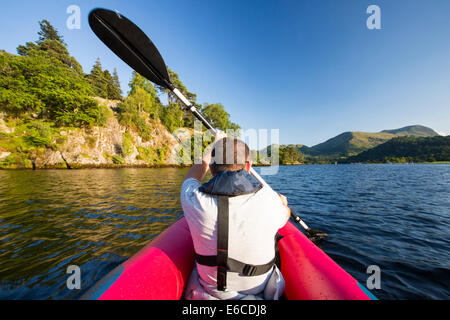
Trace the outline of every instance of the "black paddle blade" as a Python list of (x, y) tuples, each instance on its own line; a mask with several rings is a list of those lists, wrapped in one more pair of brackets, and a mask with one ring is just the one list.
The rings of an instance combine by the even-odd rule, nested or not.
[(133, 69), (146, 78), (156, 84), (171, 90), (175, 89), (170, 80), (164, 60), (155, 46), (142, 30), (127, 18), (116, 12), (106, 9), (96, 8), (89, 15), (89, 23), (91, 28), (101, 41), (119, 57)]

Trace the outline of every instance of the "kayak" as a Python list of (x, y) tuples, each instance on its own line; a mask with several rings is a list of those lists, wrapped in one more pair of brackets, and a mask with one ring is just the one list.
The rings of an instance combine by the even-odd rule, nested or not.
[[(184, 290), (194, 265), (194, 250), (189, 228), (184, 216), (168, 228), (136, 254), (114, 269), (85, 293), (81, 299), (92, 300), (177, 300), (182, 299)], [(281, 261), (281, 272), (286, 282), (285, 297), (289, 300), (376, 300), (376, 297), (321, 250), (289, 221), (279, 232), (282, 237), (278, 243)]]

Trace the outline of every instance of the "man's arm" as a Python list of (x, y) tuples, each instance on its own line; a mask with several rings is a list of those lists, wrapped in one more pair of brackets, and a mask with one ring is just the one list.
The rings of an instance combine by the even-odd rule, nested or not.
[(194, 164), (185, 176), (184, 181), (190, 178), (193, 178), (200, 182), (205, 176), (209, 168), (209, 162), (208, 162), (203, 159), (201, 164)]
[(284, 207), (285, 206), (287, 208), (287, 212), (286, 223), (288, 219), (289, 221), (289, 219), (291, 215), (291, 210), (289, 206), (288, 207), (288, 202), (286, 197), (284, 195), (280, 194), (279, 195), (279, 196)]
[(217, 141), (218, 141), (226, 137), (226, 134), (222, 131), (217, 131), (214, 142), (213, 143), (202, 159), (202, 160), (201, 164), (194, 164), (188, 172), (185, 177), (183, 182), (189, 178), (193, 178), (200, 182), (202, 181), (209, 169), (209, 165), (211, 162), (211, 154), (213, 147)]

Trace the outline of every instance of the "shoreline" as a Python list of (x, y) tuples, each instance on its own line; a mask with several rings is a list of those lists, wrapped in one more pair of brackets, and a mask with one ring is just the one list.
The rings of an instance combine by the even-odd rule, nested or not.
[[(70, 164), (70, 167), (50, 166), (40, 168), (32, 167), (24, 167), (4, 168), (0, 168), (0, 171), (26, 170), (33, 171), (58, 170), (73, 170), (96, 169), (151, 169), (174, 168), (182, 169), (185, 168), (189, 168), (193, 165), (164, 164), (152, 165), (139, 164), (141, 165), (125, 164), (88, 165), (84, 164)], [(442, 161), (438, 162), (431, 162), (409, 163), (336, 163), (319, 163), (315, 164), (313, 163), (291, 164), (283, 164), (278, 166), (301, 166), (324, 165), (376, 165), (385, 164), (400, 165), (423, 164), (450, 164), (450, 161)], [(261, 164), (254, 164), (253, 167), (268, 167), (271, 165)]]

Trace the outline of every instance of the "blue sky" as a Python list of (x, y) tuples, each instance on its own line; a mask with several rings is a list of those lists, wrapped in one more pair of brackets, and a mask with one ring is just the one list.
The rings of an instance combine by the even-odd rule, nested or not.
[[(82, 0), (60, 1), (28, 1), (16, 0), (3, 3), (0, 24), (0, 49), (15, 53), (17, 45), (37, 39), (38, 21), (48, 19), (63, 35), (71, 53), (88, 73), (98, 56), (106, 69), (117, 68), (123, 89), (126, 93), (131, 70), (103, 45), (90, 30), (87, 21), (88, 12), (96, 6), (117, 10), (138, 24), (150, 37), (159, 49), (167, 64), (178, 73), (187, 87), (198, 95), (198, 102), (221, 102), (232, 116), (232, 120), (245, 128), (280, 129), (280, 143), (285, 144), (297, 143), (312, 146), (345, 131), (366, 131), (373, 132), (416, 124), (428, 126), (443, 134), (450, 134), (450, 0), (402, 0), (390, 1), (370, 0), (234, 1), (88, 1)], [(67, 7), (73, 3), (81, 8), (82, 22), (80, 31), (66, 29)], [(370, 30), (366, 27), (367, 7), (374, 4), (381, 8), (381, 30)]]

